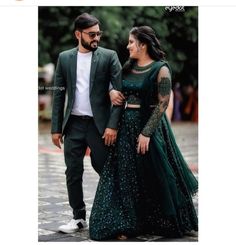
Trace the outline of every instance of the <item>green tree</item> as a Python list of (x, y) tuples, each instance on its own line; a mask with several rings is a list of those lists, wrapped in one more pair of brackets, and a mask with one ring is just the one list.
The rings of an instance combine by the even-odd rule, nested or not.
[(74, 37), (73, 30), (73, 22), (76, 17), (83, 12), (87, 12), (97, 17), (101, 23), (101, 28), (104, 32), (100, 45), (117, 51), (119, 57), (122, 64), (128, 59), (127, 43), (129, 30), (134, 26), (139, 25), (149, 25), (155, 30), (157, 35), (161, 42), (164, 51), (173, 71), (173, 82), (177, 81), (183, 84), (190, 84), (197, 85), (198, 79), (198, 7), (185, 7), (183, 12), (169, 11), (162, 7), (153, 6), (149, 7), (140, 6), (128, 7), (96, 7), (84, 6), (82, 7), (39, 7), (39, 66), (51, 62), (55, 64), (58, 56), (59, 52), (73, 47), (77, 45), (77, 41)]

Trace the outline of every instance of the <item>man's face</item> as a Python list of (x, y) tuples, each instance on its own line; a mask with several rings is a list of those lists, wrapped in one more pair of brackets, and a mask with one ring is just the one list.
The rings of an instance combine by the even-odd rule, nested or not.
[(80, 43), (83, 48), (90, 51), (94, 51), (98, 48), (98, 44), (100, 40), (101, 34), (100, 29), (98, 24), (88, 28), (81, 31), (76, 31), (76, 36)]

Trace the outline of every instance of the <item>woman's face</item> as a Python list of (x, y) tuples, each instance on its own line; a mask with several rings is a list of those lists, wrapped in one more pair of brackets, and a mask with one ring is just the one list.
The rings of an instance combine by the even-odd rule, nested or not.
[(130, 58), (135, 59), (139, 59), (141, 51), (141, 45), (139, 41), (131, 34), (130, 33), (127, 47), (128, 51), (129, 49)]

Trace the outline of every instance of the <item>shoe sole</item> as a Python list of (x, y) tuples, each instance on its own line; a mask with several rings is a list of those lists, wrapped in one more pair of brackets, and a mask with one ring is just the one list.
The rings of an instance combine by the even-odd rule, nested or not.
[(86, 230), (88, 227), (87, 225), (86, 227), (85, 227), (78, 229), (70, 231), (62, 229), (58, 229), (58, 231), (63, 233), (68, 234), (76, 233), (77, 232)]

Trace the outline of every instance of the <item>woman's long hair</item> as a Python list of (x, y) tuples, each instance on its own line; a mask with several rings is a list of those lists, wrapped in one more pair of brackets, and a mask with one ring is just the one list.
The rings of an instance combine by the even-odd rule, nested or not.
[[(161, 49), (159, 40), (158, 40), (154, 31), (151, 27), (147, 26), (141, 26), (137, 27), (133, 27), (130, 32), (130, 34), (134, 36), (140, 43), (143, 43), (147, 45), (147, 51), (150, 58), (156, 61), (163, 60), (165, 56), (165, 54)], [(132, 68), (136, 60), (131, 58), (124, 64), (123, 68), (123, 72), (124, 74), (129, 72)]]

